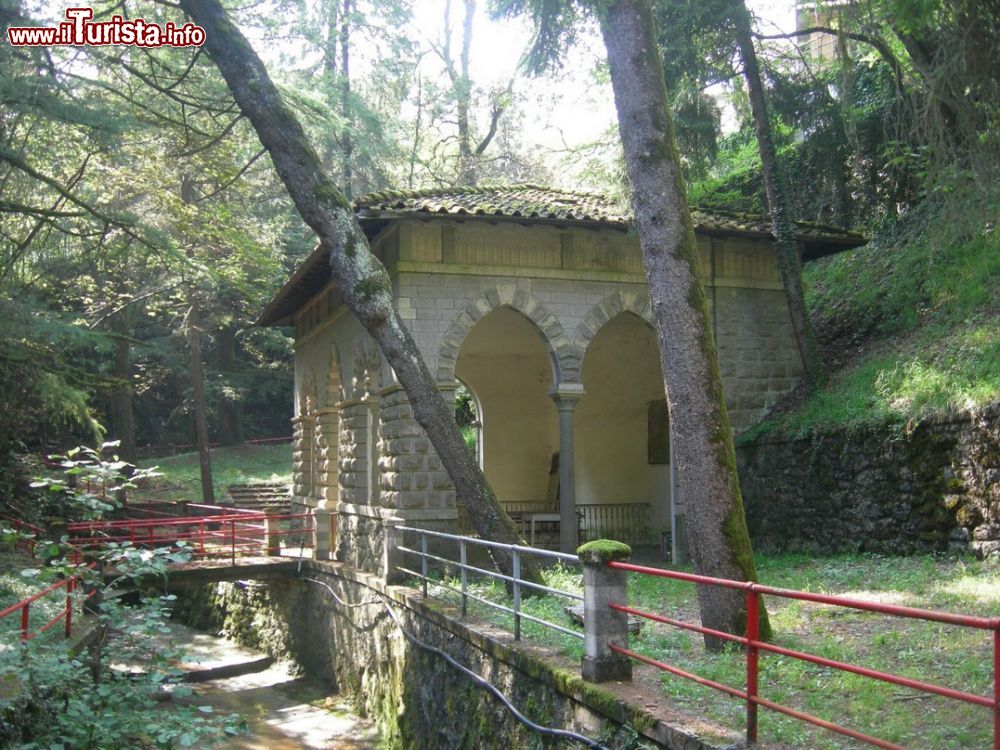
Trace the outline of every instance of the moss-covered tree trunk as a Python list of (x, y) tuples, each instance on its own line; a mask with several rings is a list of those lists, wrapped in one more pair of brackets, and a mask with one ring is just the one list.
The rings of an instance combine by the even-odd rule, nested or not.
[(763, 178), (770, 215), (778, 266), (785, 291), (790, 317), (809, 386), (814, 389), (822, 385), (826, 379), (824, 363), (813, 331), (804, 299), (801, 260), (793, 226), (787, 215), (782, 179), (773, 142), (759, 66), (752, 38), (751, 17), (743, 0), (737, 0), (733, 16), (737, 44), (743, 65), (743, 73), (747, 86), (761, 161)]
[[(607, 50), (621, 136), (649, 289), (668, 401), (678, 475), (678, 486), (683, 502), (691, 558), (697, 573), (729, 579), (754, 580), (756, 575), (739, 486), (733, 444), (703, 286), (699, 276), (697, 249), (670, 117), (662, 67), (656, 42), (649, 0), (619, 0), (609, 7), (602, 28)], [(702, 624), (727, 633), (742, 633), (747, 619), (743, 593), (715, 586), (698, 586)], [(761, 609), (761, 635), (770, 634), (767, 617)], [(721, 646), (719, 639), (705, 638), (709, 649)]]
[[(429, 437), (456, 489), (458, 501), (464, 505), (476, 529), (483, 538), (509, 543), (523, 543), (511, 519), (504, 512), (471, 452), (466, 449), (451, 409), (446, 404), (411, 335), (395, 308), (388, 271), (371, 252), (368, 241), (349, 203), (324, 171), (300, 124), (283, 101), (259, 59), (217, 0), (181, 0), (181, 8), (206, 31), (205, 47), (225, 79), (239, 107), (252, 124), (303, 219), (317, 234), (322, 247), (329, 252), (332, 279), (347, 306), (378, 344), (408, 396), (414, 417)], [(508, 573), (512, 568), (510, 557), (505, 552), (494, 556), (499, 566)], [(522, 567), (523, 576), (534, 581), (542, 580), (536, 565)]]

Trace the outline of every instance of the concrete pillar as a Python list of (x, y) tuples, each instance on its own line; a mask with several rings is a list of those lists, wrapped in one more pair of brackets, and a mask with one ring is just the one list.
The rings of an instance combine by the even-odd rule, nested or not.
[(626, 572), (607, 567), (607, 562), (614, 560), (628, 561), (632, 550), (623, 543), (606, 540), (596, 540), (580, 547), (578, 552), (583, 568), (584, 600), (584, 654), (581, 665), (582, 677), (588, 682), (630, 681), (632, 676), (632, 664), (629, 658), (611, 651), (610, 644), (628, 647), (628, 621), (626, 613), (610, 609), (609, 603), (627, 604)]
[(313, 551), (314, 559), (323, 560), (334, 560), (337, 536), (337, 526), (338, 516), (336, 510), (316, 509), (313, 512)]
[(275, 507), (270, 507), (265, 509), (264, 525), (264, 556), (281, 556), (281, 548), (282, 536), (280, 528), (280, 520), (275, 516), (280, 516), (283, 512), (281, 508)]
[(578, 524), (576, 512), (575, 481), (575, 466), (573, 414), (577, 403), (584, 393), (582, 384), (564, 383), (555, 387), (550, 394), (554, 401), (559, 415), (559, 503), (560, 525), (560, 551), (573, 554), (578, 544)]

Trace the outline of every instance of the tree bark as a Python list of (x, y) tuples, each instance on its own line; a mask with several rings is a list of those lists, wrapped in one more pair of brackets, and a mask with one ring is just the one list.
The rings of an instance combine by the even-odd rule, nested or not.
[(125, 309), (111, 317), (111, 328), (116, 338), (112, 374), (116, 381), (112, 394), (111, 414), (112, 436), (120, 441), (119, 454), (122, 459), (134, 465), (137, 460), (136, 442), (131, 379), (131, 346), (128, 319), (129, 311)]
[(343, 183), (345, 195), (349, 200), (352, 196), (353, 174), (352, 159), (353, 155), (351, 90), (350, 79), (350, 30), (352, 7), (352, 0), (344, 0), (343, 6), (341, 32), (341, 78), (340, 82), (341, 112), (344, 122), (341, 139)]
[(195, 439), (199, 460), (203, 502), (208, 505), (214, 505), (215, 500), (212, 474), (204, 380), (204, 367), (202, 359), (202, 333), (199, 327), (200, 321), (196, 304), (191, 304), (185, 317), (185, 336), (189, 347), (195, 432)]
[[(523, 543), (513, 523), (501, 507), (473, 455), (466, 449), (452, 411), (444, 401), (411, 335), (395, 308), (389, 275), (382, 263), (372, 254), (365, 235), (349, 203), (323, 169), (299, 122), (282, 100), (259, 58), (216, 0), (181, 0), (181, 8), (206, 31), (205, 47), (222, 74), (241, 110), (253, 125), (304, 221), (317, 233), (321, 246), (329, 252), (332, 279), (347, 308), (356, 316), (381, 349), (409, 398), (414, 417), (428, 436), (456, 488), (458, 501), (464, 505), (480, 537), (507, 543)], [(502, 550), (493, 558), (503, 571), (512, 571), (511, 556)], [(521, 569), (528, 580), (541, 581), (536, 564)]]
[(814, 390), (826, 381), (826, 372), (805, 304), (800, 253), (792, 224), (787, 216), (782, 179), (773, 142), (758, 62), (752, 38), (751, 18), (743, 0), (738, 0), (733, 16), (737, 43), (741, 58), (753, 116), (768, 206), (770, 211), (772, 232), (775, 238), (775, 252), (786, 296), (790, 317), (809, 387)]
[[(602, 25), (641, 248), (644, 260), (667, 395), (678, 473), (678, 488), (683, 501), (692, 562), (699, 574), (739, 580), (754, 580), (756, 575), (739, 486), (733, 444), (703, 286), (698, 271), (697, 249), (675, 140), (649, 0), (620, 0), (610, 6)], [(714, 586), (698, 586), (702, 623), (707, 627), (730, 633), (742, 633), (747, 620), (743, 593)], [(770, 630), (766, 612), (761, 608), (760, 627), (763, 638)], [(706, 636), (706, 647), (719, 649), (725, 641)]]
[[(243, 404), (241, 399), (230, 399), (223, 395), (217, 399), (219, 442), (227, 446), (243, 444), (244, 440)], [(236, 335), (239, 328), (234, 324), (227, 324), (221, 328), (216, 337), (216, 360), (217, 370), (224, 379), (233, 375), (236, 367)]]

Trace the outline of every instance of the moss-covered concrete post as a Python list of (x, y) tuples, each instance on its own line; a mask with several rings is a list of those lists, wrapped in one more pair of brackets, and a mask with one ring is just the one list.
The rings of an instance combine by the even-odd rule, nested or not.
[(632, 553), (630, 547), (620, 542), (605, 540), (595, 540), (579, 547), (577, 553), (583, 566), (584, 602), (584, 655), (582, 659), (582, 676), (587, 682), (630, 681), (632, 676), (631, 660), (610, 650), (610, 644), (626, 647), (628, 643), (628, 622), (626, 613), (610, 609), (611, 602), (627, 604), (626, 572), (606, 566), (609, 561), (627, 561)]

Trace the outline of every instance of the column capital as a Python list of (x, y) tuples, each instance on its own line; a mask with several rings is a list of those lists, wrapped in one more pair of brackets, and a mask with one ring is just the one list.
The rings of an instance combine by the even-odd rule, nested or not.
[(557, 407), (561, 410), (566, 409), (570, 410), (574, 408), (577, 401), (585, 395), (584, 387), (582, 383), (559, 383), (549, 390), (548, 394), (555, 402)]

